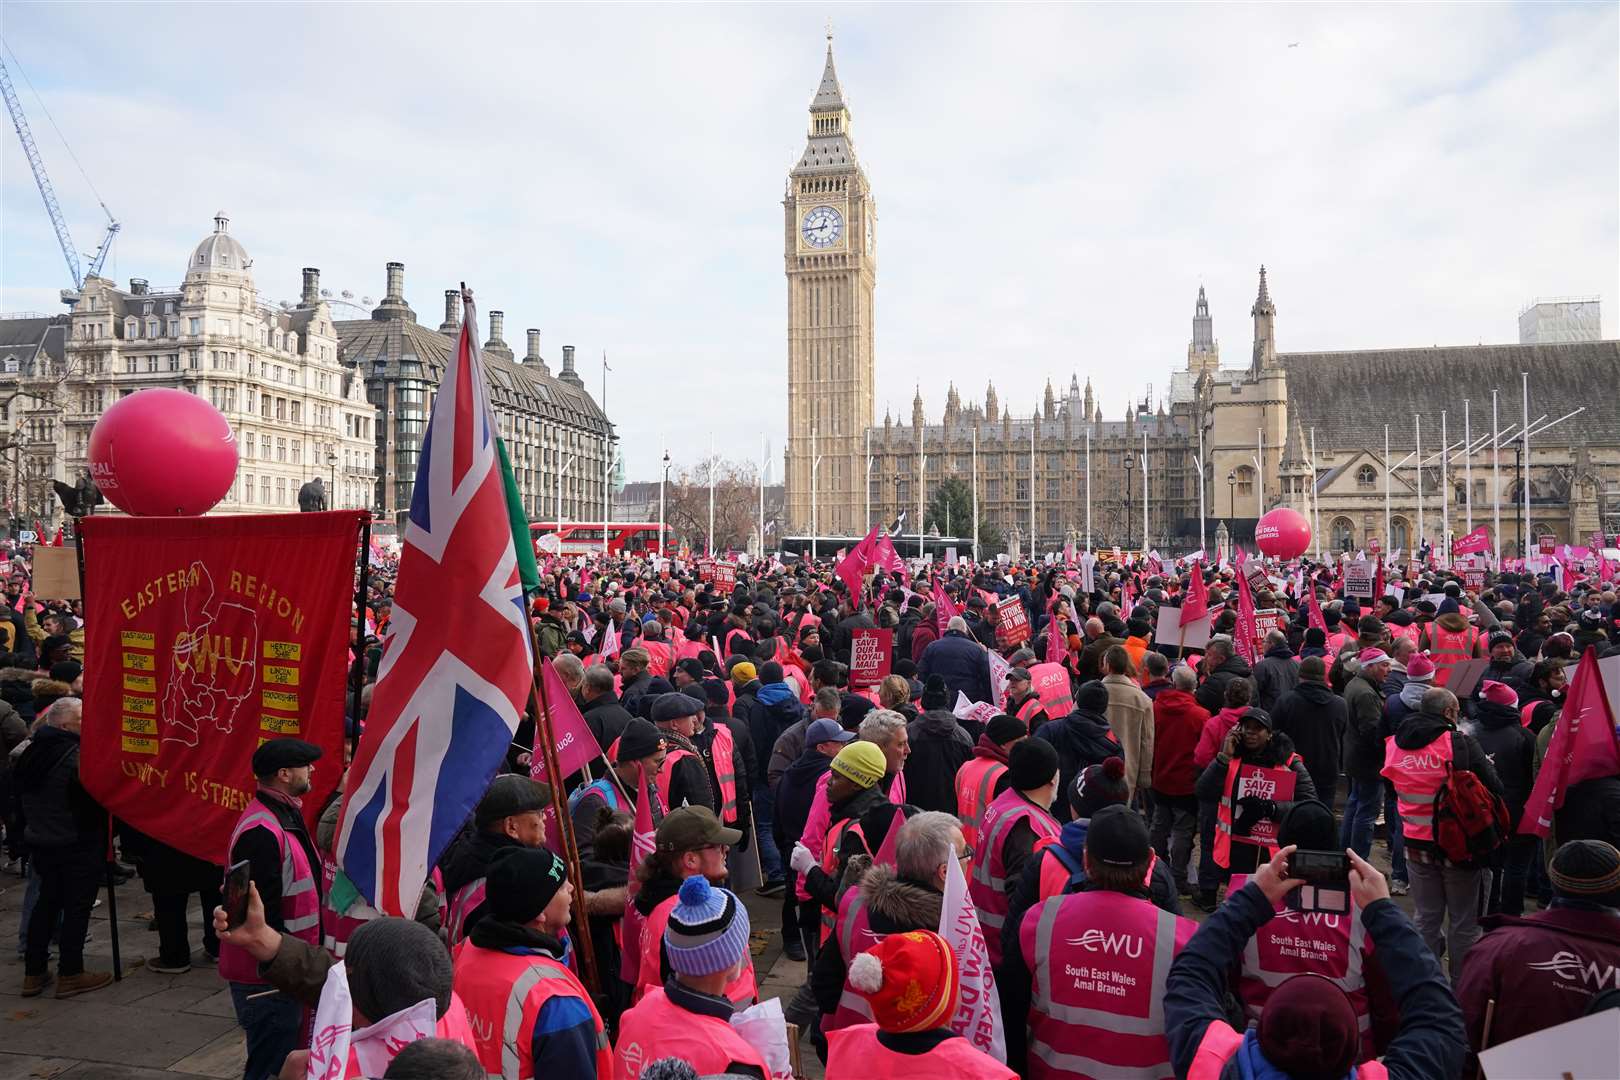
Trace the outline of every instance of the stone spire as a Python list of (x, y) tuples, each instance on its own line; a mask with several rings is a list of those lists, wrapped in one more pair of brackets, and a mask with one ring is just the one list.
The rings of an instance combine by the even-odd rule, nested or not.
[(1312, 482), (1311, 467), (1305, 452), (1306, 440), (1302, 425), (1297, 421), (1288, 433), (1279, 462), (1279, 472), (1284, 503), (1302, 511), (1308, 508)]
[(961, 411), (960, 399), (953, 382), (949, 384), (944, 417), (944, 423), (948, 426), (952, 426), (959, 420)]
[(998, 398), (993, 383), (987, 383), (987, 387), (985, 397), (985, 411), (987, 419), (991, 421), (995, 421), (998, 411)]
[(1213, 336), (1212, 321), (1204, 288), (1200, 285), (1195, 306), (1192, 336), (1188, 349), (1188, 370), (1195, 372), (1214, 369), (1219, 367), (1218, 348)]
[(1050, 379), (1048, 379), (1045, 386), (1041, 412), (1044, 419), (1053, 420), (1056, 416), (1056, 411), (1054, 391)]
[(811, 106), (813, 112), (847, 110), (847, 104), (844, 99), (835, 68), (832, 45), (832, 36), (829, 30), (827, 37), (827, 48), (823, 74), (818, 89)]
[(1254, 323), (1254, 337), (1252, 366), (1255, 371), (1276, 365), (1275, 324), (1276, 309), (1269, 295), (1265, 266), (1261, 265), (1259, 275), (1259, 286), (1257, 298), (1251, 310)]
[(1088, 376), (1084, 391), (1084, 410), (1083, 414), (1084, 418), (1088, 423), (1094, 421), (1096, 417), (1096, 413), (1092, 385)]
[(918, 384), (913, 402), (912, 423), (915, 428), (921, 428), (925, 423), (925, 418), (923, 402), (920, 392), (920, 384)]

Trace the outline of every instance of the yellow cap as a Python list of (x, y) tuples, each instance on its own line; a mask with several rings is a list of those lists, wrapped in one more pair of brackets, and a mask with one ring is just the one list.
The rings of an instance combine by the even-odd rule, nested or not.
[(854, 741), (845, 746), (834, 758), (830, 767), (835, 772), (863, 788), (871, 788), (879, 782), (887, 770), (887, 761), (883, 753), (876, 744), (865, 741)]

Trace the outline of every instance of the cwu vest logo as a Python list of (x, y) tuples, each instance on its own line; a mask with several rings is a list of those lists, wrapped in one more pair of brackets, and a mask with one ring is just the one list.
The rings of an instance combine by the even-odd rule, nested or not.
[(1331, 929), (1338, 929), (1342, 916), (1323, 912), (1303, 912), (1288, 908), (1275, 913), (1275, 918), (1282, 921), (1307, 925), (1321, 925)]
[(1595, 993), (1610, 989), (1620, 989), (1620, 967), (1611, 964), (1601, 968), (1597, 961), (1588, 962), (1579, 953), (1560, 949), (1550, 960), (1527, 964), (1528, 969), (1548, 972), (1571, 983), (1577, 983)]
[(1444, 769), (1445, 759), (1437, 754), (1422, 753), (1424, 754), (1407, 754), (1391, 762), (1388, 767), (1393, 767), (1405, 770), (1439, 771)]
[(1080, 937), (1066, 939), (1066, 944), (1079, 947), (1091, 952), (1098, 952), (1124, 956), (1134, 959), (1140, 958), (1144, 948), (1144, 938), (1135, 935), (1107, 933), (1097, 929), (1088, 929)]

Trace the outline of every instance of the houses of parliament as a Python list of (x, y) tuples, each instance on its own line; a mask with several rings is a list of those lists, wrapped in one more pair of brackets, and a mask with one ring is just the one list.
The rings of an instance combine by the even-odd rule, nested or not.
[[(1593, 533), (1620, 534), (1620, 403), (1612, 389), (1620, 364), (1620, 342), (1583, 334), (1584, 340), (1300, 353), (1281, 352), (1271, 284), (1262, 265), (1250, 311), (1253, 344), (1245, 362), (1223, 365), (1208, 299), (1198, 287), (1184, 363), (1178, 362), (1159, 401), (1139, 400), (1111, 413), (1096, 400), (1085, 372), (1075, 372), (1061, 393), (1048, 382), (1039, 408), (1018, 413), (988, 384), (979, 400), (967, 400), (951, 385), (934, 421), (919, 388), (909, 417), (875, 416), (874, 298), (878, 273), (877, 203), (852, 138), (850, 107), (837, 76), (830, 38), (821, 79), (810, 105), (806, 148), (787, 178), (784, 196), (784, 266), (788, 284), (786, 506), (789, 533), (853, 537), (908, 512), (907, 533), (915, 530), (919, 503), (951, 476), (976, 488), (982, 515), (1023, 552), (1050, 553), (1070, 541), (1181, 553), (1212, 542), (1219, 521), (1236, 541), (1250, 540), (1259, 515), (1285, 504), (1314, 517), (1323, 550), (1410, 549), (1492, 520), (1492, 505), (1500, 498), (1502, 553), (1520, 552), (1526, 533), (1582, 544)], [(1523, 416), (1553, 420), (1580, 411), (1532, 438), (1527, 462), (1514, 424)], [(1490, 443), (1493, 398), (1504, 437)], [(1471, 443), (1463, 444), (1465, 400)]]

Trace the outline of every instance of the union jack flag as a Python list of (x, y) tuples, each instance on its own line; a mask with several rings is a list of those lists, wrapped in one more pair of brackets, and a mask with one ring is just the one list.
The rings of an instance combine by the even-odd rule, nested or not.
[(468, 296), (454, 360), (444, 374), (424, 437), (399, 567), (394, 604), (367, 725), (349, 772), (337, 850), (339, 864), (365, 898), (385, 916), (412, 916), (430, 867), (471, 814), (503, 759), (523, 713), (532, 678), (532, 653), (524, 618), (522, 588), (496, 447), (496, 430), (485, 371), (475, 337), (476, 313)]

